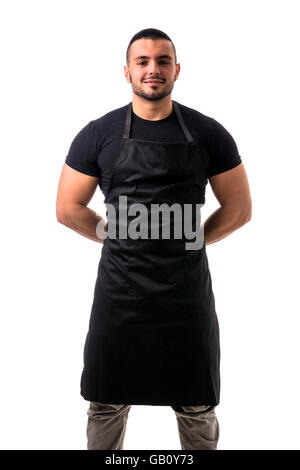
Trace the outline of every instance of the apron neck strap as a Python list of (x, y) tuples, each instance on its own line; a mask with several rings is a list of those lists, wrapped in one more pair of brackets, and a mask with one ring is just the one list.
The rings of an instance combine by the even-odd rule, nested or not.
[(193, 141), (193, 138), (188, 129), (184, 121), (181, 113), (177, 102), (173, 100), (172, 102), (179, 122), (184, 133), (189, 143)]
[[(193, 138), (188, 129), (183, 119), (177, 102), (173, 100), (172, 99), (172, 103), (176, 113), (179, 122), (188, 142), (192, 142)], [(130, 130), (133, 110), (132, 109), (132, 103), (131, 101), (128, 105), (127, 113), (126, 117), (124, 130), (123, 137), (125, 139), (129, 139)]]

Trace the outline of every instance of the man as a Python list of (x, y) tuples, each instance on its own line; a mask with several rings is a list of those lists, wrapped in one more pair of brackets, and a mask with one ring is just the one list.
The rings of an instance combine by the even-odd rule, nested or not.
[[(88, 332), (84, 350), (84, 366), (81, 379), (81, 395), (89, 401), (87, 435), (89, 449), (122, 449), (128, 413), (132, 404), (171, 406), (176, 414), (182, 449), (217, 449), (219, 427), (214, 408), (219, 404), (220, 385), (219, 362), (219, 330), (205, 246), (219, 241), (249, 221), (251, 217), (251, 199), (246, 173), (234, 140), (227, 130), (215, 120), (171, 99), (171, 93), (180, 72), (174, 45), (169, 37), (161, 31), (151, 28), (140, 31), (132, 38), (127, 49), (125, 77), (132, 88), (132, 102), (88, 123), (75, 137), (65, 161), (59, 183), (57, 199), (57, 220), (82, 235), (103, 244)], [(221, 206), (202, 225), (203, 240), (199, 242), (198, 208), (205, 203), (205, 187), (208, 181)], [(87, 207), (99, 183), (108, 209), (108, 221)], [(150, 221), (151, 234), (147, 222), (162, 204), (165, 209), (176, 208), (177, 212), (172, 219), (162, 214), (162, 223)], [(153, 229), (174, 228), (178, 235), (183, 221), (184, 231), (179, 237), (173, 233), (165, 237)], [(196, 237), (196, 244), (190, 243), (190, 232)], [(134, 217), (139, 210), (143, 217)]]

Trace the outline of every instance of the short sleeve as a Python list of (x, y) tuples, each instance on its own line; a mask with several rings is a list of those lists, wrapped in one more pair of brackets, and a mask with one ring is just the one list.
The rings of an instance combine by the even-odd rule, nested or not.
[(69, 151), (64, 162), (72, 168), (78, 171), (91, 176), (100, 177), (100, 168), (98, 162), (98, 153), (95, 136), (93, 131), (92, 122), (91, 120), (83, 129), (82, 128), (73, 140), (70, 146)]
[(212, 119), (212, 128), (210, 144), (210, 161), (208, 169), (208, 175), (209, 177), (232, 169), (238, 165), (242, 162), (241, 156), (240, 155), (235, 141), (229, 132), (218, 122), (214, 119)]

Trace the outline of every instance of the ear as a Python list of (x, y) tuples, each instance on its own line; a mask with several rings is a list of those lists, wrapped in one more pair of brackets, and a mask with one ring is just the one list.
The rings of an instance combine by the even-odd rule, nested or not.
[(126, 81), (129, 83), (131, 82), (129, 73), (128, 66), (125, 65), (124, 68), (124, 73)]

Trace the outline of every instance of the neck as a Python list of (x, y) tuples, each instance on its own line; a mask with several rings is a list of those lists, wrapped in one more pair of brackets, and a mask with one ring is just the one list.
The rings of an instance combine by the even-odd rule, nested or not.
[(164, 119), (168, 117), (172, 112), (173, 109), (171, 95), (169, 95), (164, 98), (160, 100), (154, 101), (150, 101), (143, 98), (137, 95), (133, 94), (132, 99), (132, 108), (134, 113), (138, 116), (143, 119), (152, 121)]

